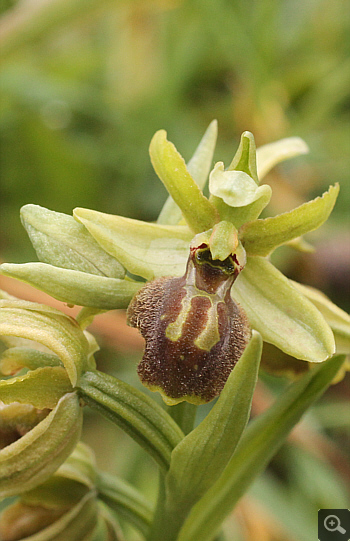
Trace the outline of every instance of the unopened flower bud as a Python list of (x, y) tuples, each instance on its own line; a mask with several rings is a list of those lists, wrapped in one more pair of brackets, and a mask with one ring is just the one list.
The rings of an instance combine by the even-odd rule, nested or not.
[(247, 318), (243, 310), (231, 297), (231, 287), (241, 268), (235, 255), (231, 255), (223, 261), (213, 260), (207, 243), (202, 243), (198, 246), (192, 245), (185, 274), (180, 278), (164, 277), (150, 282), (137, 293), (128, 310), (128, 324), (139, 328), (146, 341), (144, 356), (138, 367), (138, 373), (143, 384), (153, 391), (159, 391), (168, 405), (173, 405), (183, 401), (198, 404), (209, 402), (220, 393), (230, 373), (243, 352), (250, 338), (250, 330)]

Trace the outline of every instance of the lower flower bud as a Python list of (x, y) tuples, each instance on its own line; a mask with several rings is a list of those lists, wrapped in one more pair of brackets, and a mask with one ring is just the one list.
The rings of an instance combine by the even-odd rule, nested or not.
[(185, 401), (197, 404), (209, 402), (220, 393), (230, 373), (243, 352), (250, 338), (250, 328), (244, 311), (231, 297), (231, 287), (241, 268), (234, 254), (223, 261), (212, 259), (208, 245), (204, 243), (199, 246), (192, 246), (184, 277), (178, 278), (165, 277), (150, 282), (137, 293), (128, 310), (128, 323), (138, 328), (146, 341), (144, 356), (138, 367), (138, 373), (143, 384), (153, 391), (159, 391), (167, 404), (172, 405)]

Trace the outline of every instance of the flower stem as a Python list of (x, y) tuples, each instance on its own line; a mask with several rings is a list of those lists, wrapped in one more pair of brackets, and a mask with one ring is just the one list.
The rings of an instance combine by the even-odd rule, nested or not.
[(174, 406), (169, 406), (167, 410), (169, 414), (179, 426), (181, 428), (185, 435), (192, 431), (194, 424), (196, 414), (197, 410), (197, 406), (184, 401)]

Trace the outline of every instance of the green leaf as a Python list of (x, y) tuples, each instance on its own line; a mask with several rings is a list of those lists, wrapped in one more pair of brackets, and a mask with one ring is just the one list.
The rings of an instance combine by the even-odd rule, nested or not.
[(328, 386), (344, 361), (344, 356), (338, 356), (316, 366), (302, 378), (288, 387), (268, 410), (254, 419), (248, 426), (234, 454), (220, 478), (194, 507), (183, 527), (177, 541), (192, 541), (197, 538), (203, 541), (211, 541), (225, 518), (252, 482), (264, 469), (269, 461), (274, 455), (292, 429), (315, 400), (319, 398)]
[(105, 310), (126, 308), (134, 295), (142, 285), (130, 280), (123, 280), (115, 278), (108, 278), (74, 270), (59, 268), (48, 264), (42, 263), (9, 264), (5, 263), (0, 266), (0, 273), (20, 280), (29, 284), (59, 300), (73, 305), (86, 306)]
[(204, 420), (177, 445), (172, 454), (170, 468), (166, 478), (169, 493), (176, 499), (192, 502), (197, 499), (209, 488), (222, 472), (234, 450), (248, 421), (253, 393), (257, 379), (262, 347), (262, 340), (260, 335), (255, 331), (242, 356), (232, 371), (218, 400)]
[(48, 408), (52, 410), (63, 395), (72, 391), (72, 387), (66, 371), (63, 367), (44, 367), (28, 372), (26, 375), (14, 377), (10, 379), (0, 381), (0, 399), (3, 403), (8, 404), (12, 402), (18, 402), (24, 404), (30, 404), (39, 409)]
[(4, 375), (12, 375), (24, 368), (28, 368), (30, 370), (34, 370), (41, 367), (50, 366), (61, 366), (62, 364), (59, 358), (55, 355), (43, 352), (38, 350), (25, 347), (12, 347), (4, 351), (0, 358), (0, 373)]
[(100, 472), (97, 479), (97, 485), (99, 493), (99, 498), (120, 516), (132, 524), (142, 533), (146, 536), (148, 534), (152, 520), (153, 512), (151, 505), (142, 494), (131, 485), (117, 477), (106, 473)]
[(242, 356), (233, 370), (218, 400), (204, 420), (177, 445), (172, 454), (170, 468), (166, 477), (166, 501), (164, 505), (163, 520), (158, 523), (158, 531), (153, 532), (153, 539), (160, 539), (166, 541), (174, 538), (194, 503), (206, 492), (219, 477), (229, 461), (248, 421), (253, 393), (257, 379), (262, 347), (262, 340), (260, 335), (255, 331)]
[(322, 196), (306, 203), (289, 212), (284, 213), (277, 216), (250, 222), (243, 225), (240, 231), (240, 238), (248, 254), (253, 255), (267, 256), (277, 247), (321, 226), (328, 218), (334, 206), (339, 190), (339, 185), (331, 186)]
[(72, 216), (52, 211), (37, 205), (28, 204), (21, 208), (21, 218), (40, 261), (59, 267), (80, 271), (91, 274), (116, 278), (124, 278), (125, 271), (121, 264), (103, 250), (82, 224), (78, 223)]
[(54, 352), (61, 360), (66, 370), (73, 387), (75, 386), (86, 363), (89, 350), (89, 344), (83, 332), (75, 321), (75, 320), (59, 311), (49, 307), (27, 301), (14, 301), (0, 300), (0, 335), (20, 337), (36, 341), (44, 345)]
[(114, 256), (132, 273), (150, 280), (162, 276), (181, 276), (185, 272), (190, 242), (193, 236), (189, 229), (185, 226), (171, 226), (154, 224), (106, 214), (86, 209), (79, 208), (74, 210), (74, 217), (83, 223), (101, 246), (109, 253)]
[(227, 169), (229, 171), (240, 171), (245, 173), (251, 177), (257, 185), (259, 181), (257, 173), (256, 156), (256, 147), (254, 137), (252, 133), (246, 130), (241, 136), (240, 144), (238, 149), (231, 163)]
[[(195, 152), (187, 165), (187, 169), (188, 171), (195, 181), (199, 188), (203, 189), (206, 183), (212, 163), (213, 156), (215, 148), (217, 136), (217, 121), (213, 120), (210, 124), (206, 131)], [(156, 223), (163, 224), (176, 225), (182, 220), (182, 214), (180, 209), (171, 196), (169, 196), (163, 207)]]
[(82, 421), (82, 412), (77, 395), (74, 392), (63, 396), (53, 410), (31, 430), (14, 442), (4, 448), (0, 452), (0, 497), (9, 497), (30, 490), (44, 481), (52, 475), (65, 460), (73, 450), (80, 436)]
[(309, 149), (306, 143), (300, 137), (290, 137), (262, 146), (257, 149), (257, 166), (258, 176), (260, 180), (276, 165), (281, 162), (296, 156), (308, 153)]
[(267, 259), (260, 257), (248, 257), (246, 266), (239, 275), (232, 289), (232, 295), (242, 306), (246, 312), (252, 327), (260, 332), (264, 341), (271, 343), (286, 353), (298, 359), (314, 362), (324, 361), (334, 353), (335, 347), (333, 335), (329, 326), (314, 305), (294, 288), (287, 278), (272, 265)]
[(189, 172), (182, 157), (178, 152), (173, 144), (166, 139), (166, 131), (160, 130), (153, 136), (150, 146), (150, 155), (152, 164), (161, 181), (162, 181), (175, 202), (180, 208), (183, 216), (187, 223), (194, 233), (198, 233), (210, 229), (218, 220), (216, 209), (203, 194)]
[(119, 426), (141, 445), (164, 469), (169, 467), (171, 452), (183, 437), (183, 433), (177, 425), (171, 418), (155, 401), (133, 387), (113, 377), (94, 370), (94, 372), (85, 372), (79, 383), (79, 392), (84, 401), (91, 407), (99, 412)]

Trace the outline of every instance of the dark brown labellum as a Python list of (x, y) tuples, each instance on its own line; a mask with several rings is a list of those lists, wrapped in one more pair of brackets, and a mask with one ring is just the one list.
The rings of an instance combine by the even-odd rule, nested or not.
[(231, 371), (243, 352), (250, 338), (250, 329), (244, 310), (230, 297), (231, 287), (240, 270), (234, 255), (223, 261), (213, 260), (209, 248), (205, 243), (197, 247), (191, 248), (185, 275), (180, 278), (163, 277), (148, 283), (136, 295), (128, 309), (128, 323), (138, 328), (146, 341), (144, 356), (138, 367), (138, 373), (143, 384), (154, 391), (159, 391), (167, 404), (172, 405), (185, 400), (195, 404), (207, 403), (220, 393)]

